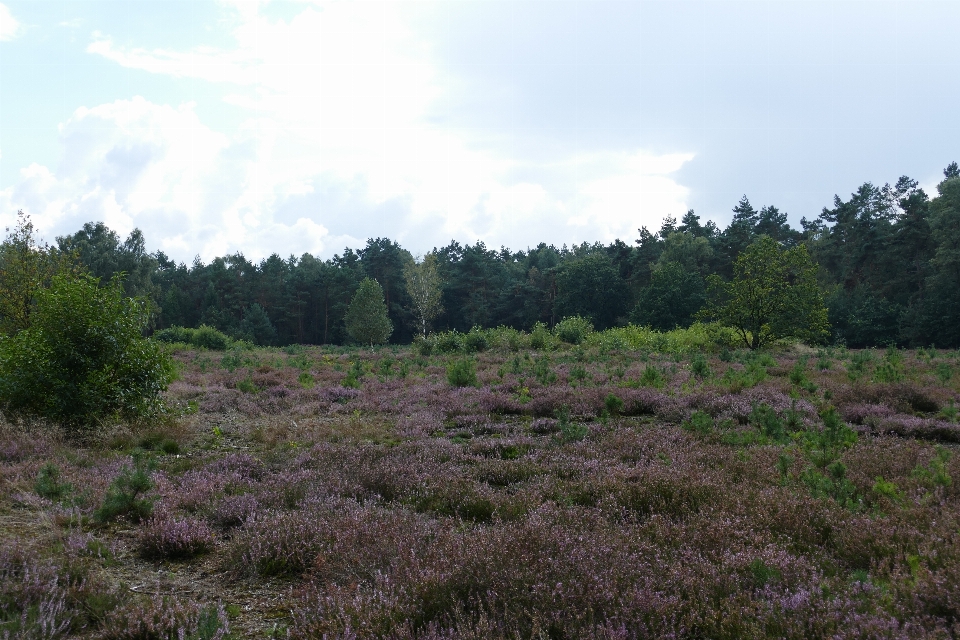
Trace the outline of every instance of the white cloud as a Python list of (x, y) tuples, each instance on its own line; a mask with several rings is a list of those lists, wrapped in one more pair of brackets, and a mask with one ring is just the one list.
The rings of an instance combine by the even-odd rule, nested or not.
[[(249, 115), (236, 130), (218, 134), (199, 119), (192, 105), (160, 106), (139, 98), (79, 109), (61, 130), (65, 159), (57, 171), (35, 166), (0, 198), (43, 216), (42, 224), (63, 234), (90, 220), (102, 219), (122, 233), (139, 225), (151, 244), (182, 260), (199, 253), (204, 259), (238, 250), (252, 257), (308, 251), (328, 255), (354, 239), (387, 234), (416, 252), (452, 239), (516, 247), (542, 242), (630, 239), (638, 226), (683, 213), (687, 191), (670, 177), (692, 155), (654, 155), (641, 152), (570, 152), (547, 165), (480, 145), (475, 133), (445, 127), (426, 117), (451, 80), (440, 76), (428, 46), (409, 29), (404, 3), (370, 2), (325, 2), (306, 6), (289, 21), (268, 19), (254, 2), (236, 2), (234, 49), (198, 47), (183, 52), (119, 47), (107, 36), (96, 34), (87, 50), (131, 69), (224, 84), (228, 101)], [(323, 196), (328, 190), (343, 194), (337, 199)]]
[(0, 41), (6, 41), (14, 39), (22, 33), (22, 26), (12, 15), (8, 7), (0, 2)]

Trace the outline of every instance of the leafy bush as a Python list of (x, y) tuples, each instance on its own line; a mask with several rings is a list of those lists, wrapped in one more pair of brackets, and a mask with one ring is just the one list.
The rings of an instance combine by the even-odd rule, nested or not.
[(202, 325), (194, 331), (190, 343), (195, 346), (218, 351), (225, 351), (231, 344), (231, 339), (225, 334), (212, 327), (206, 325)]
[(154, 333), (153, 338), (158, 341), (168, 343), (180, 343), (216, 351), (224, 351), (243, 342), (234, 340), (227, 335), (212, 327), (206, 325), (202, 325), (195, 329), (176, 326), (167, 328)]
[(586, 339), (589, 334), (593, 332), (593, 325), (589, 320), (580, 316), (571, 316), (564, 319), (554, 327), (554, 334), (562, 341), (569, 344), (579, 345)]
[(85, 275), (76, 277), (57, 276), (49, 289), (37, 291), (37, 306), (29, 327), (13, 337), (0, 342), (0, 401), (12, 410), (43, 416), (74, 427), (91, 425), (117, 414), (127, 418), (154, 416), (162, 407), (161, 394), (173, 377), (173, 365), (158, 343), (142, 337), (149, 313), (146, 301), (124, 297), (121, 280), (117, 277), (104, 287), (98, 287), (98, 279)]
[(448, 381), (452, 386), (459, 387), (476, 386), (477, 382), (476, 369), (475, 361), (466, 357), (452, 362), (447, 368), (447, 377)]
[(468, 352), (473, 353), (485, 351), (488, 347), (488, 343), (487, 332), (479, 327), (473, 327), (470, 332), (463, 336), (463, 348)]

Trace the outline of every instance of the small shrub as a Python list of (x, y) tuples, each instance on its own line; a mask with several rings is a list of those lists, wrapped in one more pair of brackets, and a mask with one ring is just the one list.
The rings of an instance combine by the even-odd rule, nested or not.
[(702, 353), (696, 353), (691, 361), (691, 371), (695, 377), (701, 380), (708, 378), (712, 374), (706, 358)]
[(464, 339), (464, 335), (454, 330), (453, 331), (443, 332), (436, 335), (436, 350), (440, 353), (457, 353), (465, 351)]
[(546, 386), (548, 386), (557, 380), (557, 375), (550, 367), (550, 361), (548, 356), (544, 356), (536, 359), (534, 366), (534, 374), (539, 383)]
[(485, 331), (478, 327), (473, 327), (470, 332), (464, 335), (462, 343), (464, 350), (469, 353), (475, 353), (485, 351), (489, 347), (487, 336)]
[(458, 387), (477, 386), (476, 365), (472, 359), (466, 358), (462, 358), (453, 362), (447, 366), (447, 380), (451, 386)]
[(569, 344), (580, 345), (593, 331), (593, 324), (588, 320), (579, 316), (566, 317), (554, 327), (554, 335), (562, 341)]
[(648, 364), (645, 368), (639, 380), (641, 386), (657, 388), (662, 388), (665, 384), (665, 380), (661, 371), (653, 365)]
[(698, 410), (693, 413), (690, 418), (682, 422), (681, 426), (685, 429), (701, 435), (707, 435), (713, 431), (714, 425), (714, 420), (708, 413)]
[(231, 344), (231, 339), (227, 335), (212, 327), (206, 325), (202, 325), (194, 331), (190, 341), (194, 346), (200, 347), (216, 351), (226, 351)]
[(539, 322), (535, 324), (530, 336), (530, 345), (533, 350), (541, 351), (550, 349), (553, 345), (553, 336), (545, 324)]
[(571, 419), (569, 407), (563, 405), (556, 411), (557, 423), (561, 438), (565, 442), (570, 442), (579, 441), (585, 438), (589, 431), (587, 426), (572, 422)]
[(618, 397), (612, 393), (609, 393), (604, 400), (604, 405), (606, 410), (609, 415), (614, 416), (618, 415), (624, 410), (624, 402)]
[(942, 385), (946, 385), (951, 380), (953, 373), (952, 367), (946, 362), (939, 362), (935, 369), (935, 374), (937, 379)]
[(37, 494), (44, 498), (54, 501), (59, 501), (65, 498), (73, 491), (73, 487), (70, 483), (60, 482), (60, 471), (54, 464), (48, 463), (39, 470), (37, 478), (34, 484), (34, 488)]
[(136, 522), (143, 520), (151, 514), (154, 502), (143, 495), (154, 486), (151, 478), (152, 466), (151, 462), (142, 455), (134, 455), (134, 467), (125, 466), (121, 470), (108, 489), (104, 502), (94, 513), (94, 519), (103, 524), (125, 516)]
[(578, 365), (571, 368), (569, 375), (571, 381), (578, 383), (582, 383), (587, 377), (587, 370), (582, 366)]
[(775, 410), (765, 403), (755, 405), (749, 417), (749, 422), (765, 436), (774, 442), (783, 442), (788, 438), (782, 421), (777, 414)]
[(190, 519), (178, 519), (165, 515), (158, 515), (150, 518), (145, 522), (138, 535), (138, 546), (140, 554), (147, 559), (188, 559), (209, 552), (214, 547), (215, 539), (212, 531), (202, 522)]

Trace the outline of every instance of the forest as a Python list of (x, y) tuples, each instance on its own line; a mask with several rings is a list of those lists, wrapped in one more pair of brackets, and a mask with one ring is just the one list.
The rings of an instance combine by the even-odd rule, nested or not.
[[(881, 187), (865, 182), (845, 200), (839, 196), (814, 219), (802, 219), (798, 230), (789, 225), (786, 213), (771, 204), (758, 208), (745, 196), (735, 205), (731, 223), (724, 230), (690, 210), (680, 219), (665, 217), (659, 231), (641, 227), (635, 240), (556, 247), (544, 244), (524, 250), (493, 249), (480, 242), (465, 246), (456, 241), (432, 251), (441, 283), (440, 311), (429, 328), (439, 331), (504, 326), (527, 331), (539, 322), (551, 327), (567, 316), (582, 316), (600, 330), (632, 323), (662, 331), (690, 326), (706, 300), (710, 275), (730, 279), (737, 256), (759, 237), (768, 236), (784, 247), (804, 245), (819, 268), (817, 276), (828, 310), (830, 332), (824, 341), (853, 348), (890, 345), (960, 347), (960, 169), (955, 161), (947, 167), (933, 197), (907, 176)], [(350, 343), (343, 319), (362, 279), (374, 278), (382, 288), (393, 330), (390, 341), (398, 345), (411, 342), (418, 330), (403, 269), (416, 258), (389, 238), (370, 238), (362, 249), (347, 249), (325, 261), (308, 254), (284, 258), (276, 253), (256, 264), (239, 253), (189, 265), (173, 261), (161, 251), (147, 252), (147, 239), (136, 229), (124, 240), (104, 224), (90, 222), (74, 234), (56, 238), (56, 249), (76, 253), (87, 270), (104, 283), (123, 271), (126, 294), (152, 300), (152, 328), (211, 326), (233, 337), (265, 346)]]

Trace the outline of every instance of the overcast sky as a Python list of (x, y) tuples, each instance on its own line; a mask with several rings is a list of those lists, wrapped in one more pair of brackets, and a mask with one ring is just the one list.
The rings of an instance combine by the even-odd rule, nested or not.
[(960, 159), (960, 58), (957, 47), (960, 1), (921, 2), (510, 0), (254, 2), (183, 0), (6, 0), (0, 7), (0, 225), (9, 227), (18, 209), (28, 211), (46, 239), (78, 230), (84, 222), (101, 220), (124, 236), (135, 226), (145, 231), (148, 247), (187, 262), (239, 251), (256, 260), (272, 253), (329, 257), (370, 237), (390, 237), (416, 254), (455, 240), (521, 249), (538, 244), (635, 239), (641, 224), (656, 229), (665, 215), (680, 216), (689, 208), (725, 227), (740, 196), (785, 210), (795, 225), (867, 181), (883, 184), (908, 174), (932, 190), (947, 163)]

